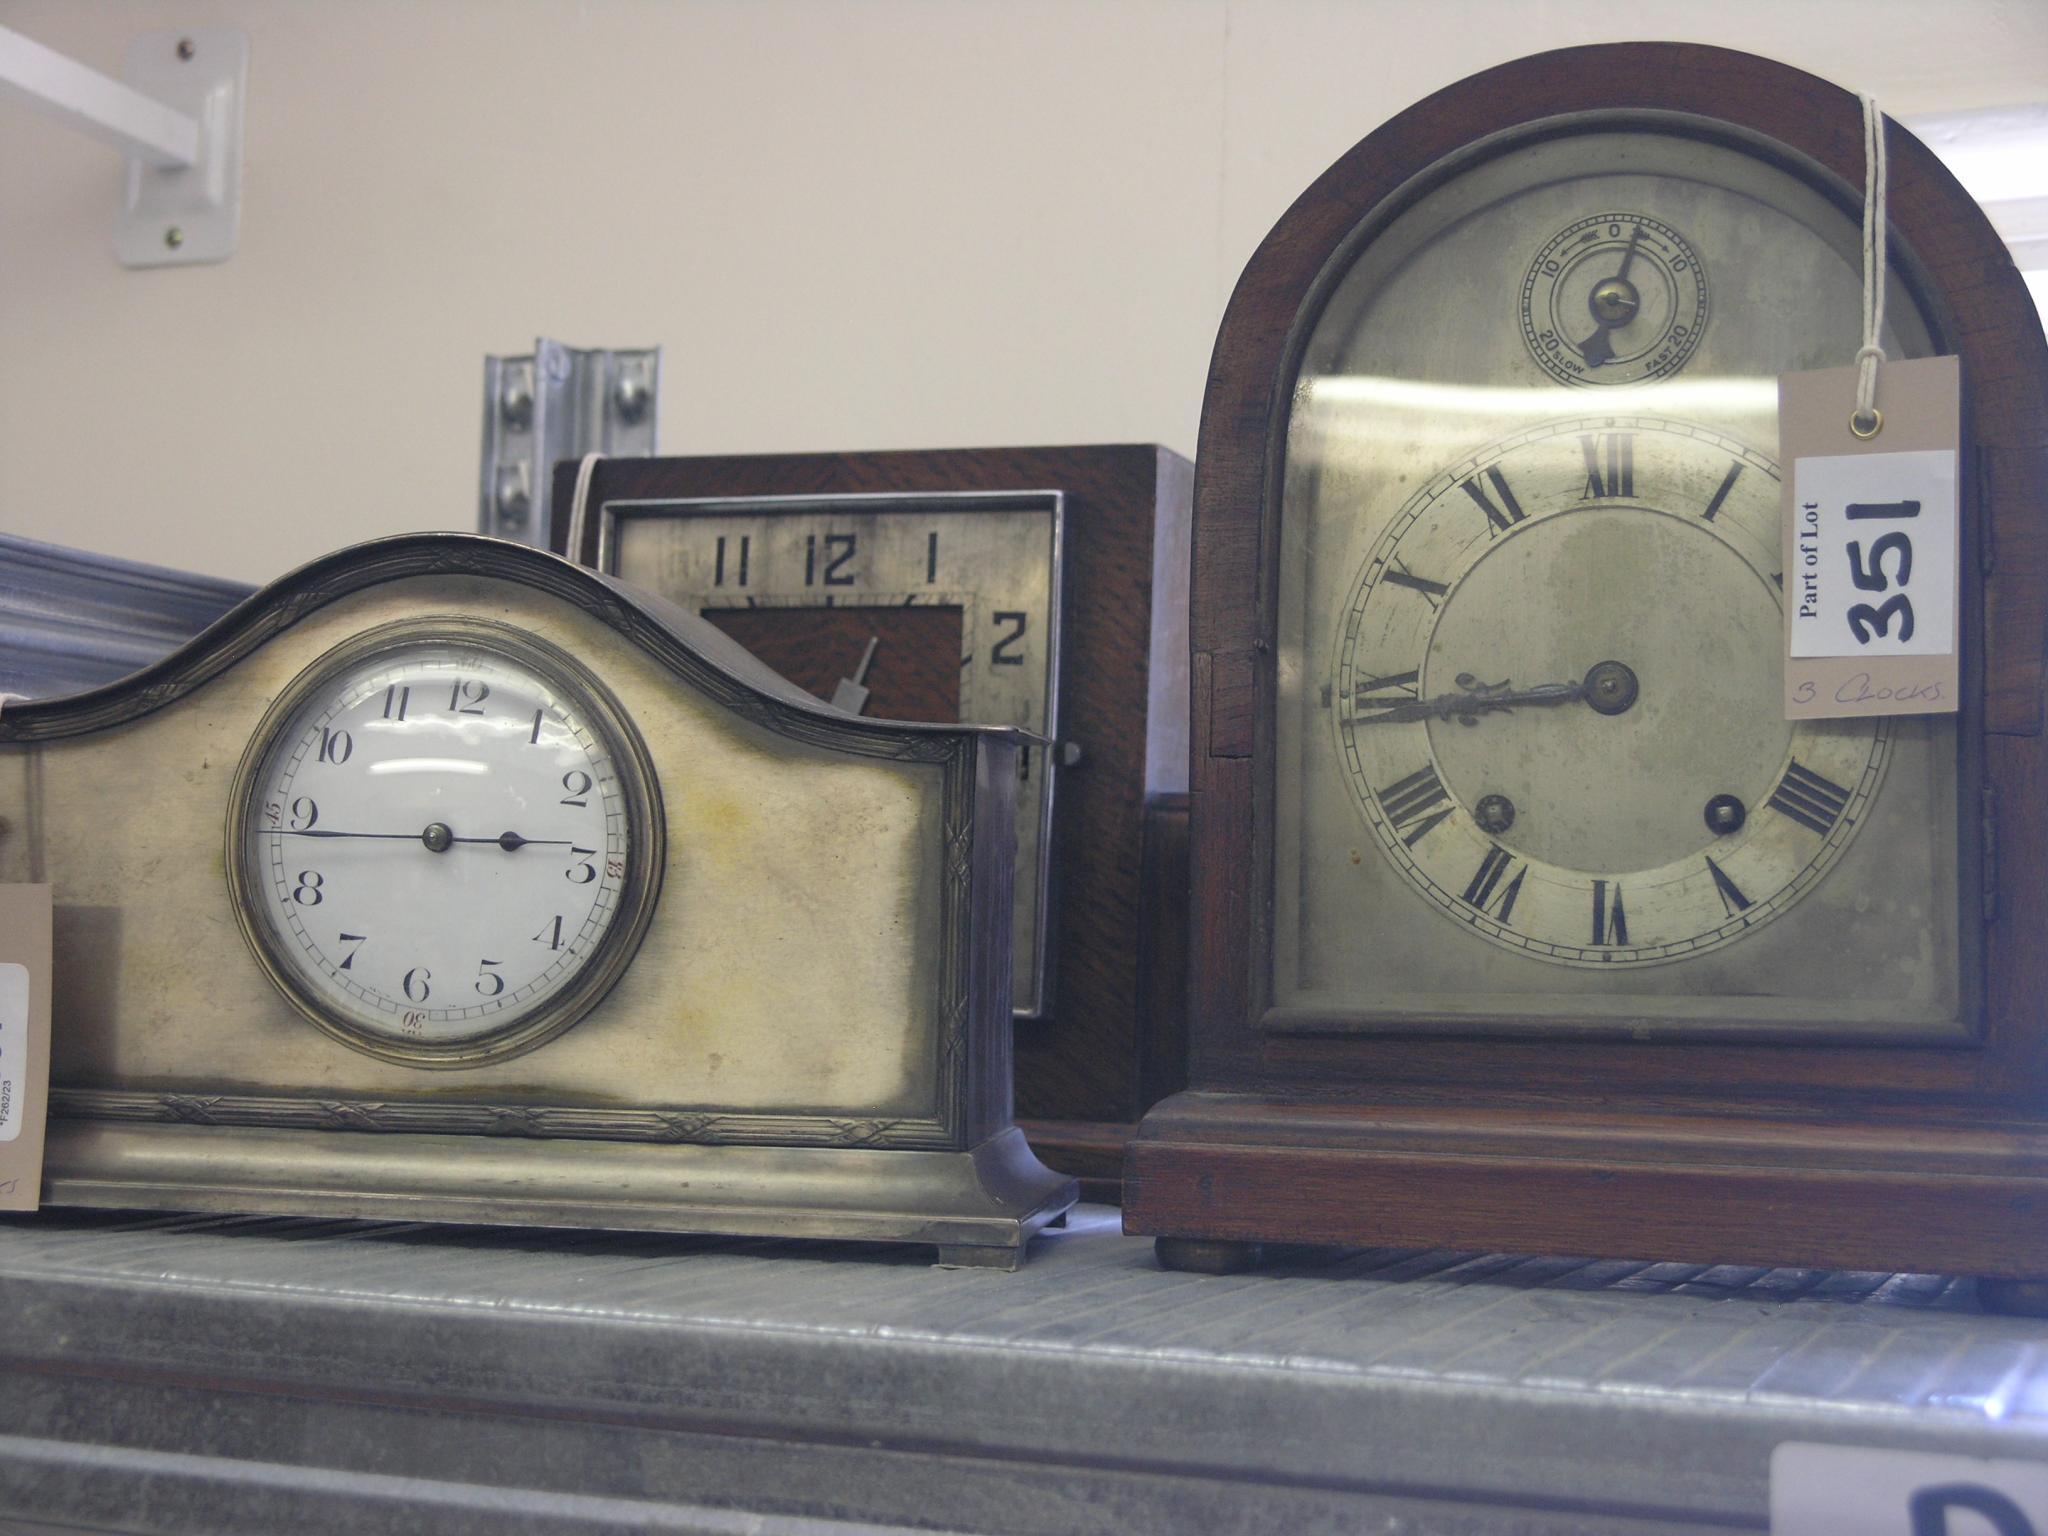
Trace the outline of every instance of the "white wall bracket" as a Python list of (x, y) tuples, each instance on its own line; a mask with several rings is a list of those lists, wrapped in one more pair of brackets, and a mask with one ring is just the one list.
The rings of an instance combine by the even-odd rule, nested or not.
[(125, 58), (122, 81), (115, 81), (13, 31), (0, 27), (0, 97), (11, 97), (122, 150), (128, 159), (115, 231), (115, 255), (127, 267), (149, 267), (223, 261), (234, 252), (238, 235), (248, 48), (246, 34), (228, 27), (147, 33), (134, 41)]

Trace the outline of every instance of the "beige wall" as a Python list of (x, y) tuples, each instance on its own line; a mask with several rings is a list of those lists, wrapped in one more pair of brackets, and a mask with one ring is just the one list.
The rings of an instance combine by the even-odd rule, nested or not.
[(483, 354), (527, 350), (537, 332), (580, 345), (664, 345), (661, 443), (670, 453), (1152, 439), (1192, 452), (1207, 354), (1230, 284), (1259, 238), (1312, 176), (1391, 112), (1462, 74), (1547, 47), (1635, 35), (1748, 46), (1874, 92), (1896, 116), (2048, 98), (2048, 4), (2022, 0), (1633, 0), (1622, 8), (1545, 0), (1141, 0), (1093, 4), (827, 0), (0, 0), (0, 22), (112, 73), (133, 33), (177, 25), (236, 24), (251, 34), (248, 159), (241, 249), (223, 266), (130, 273), (110, 253), (118, 157), (11, 104), (0, 104), (0, 530), (260, 581), (336, 545), (393, 531), (474, 525)]

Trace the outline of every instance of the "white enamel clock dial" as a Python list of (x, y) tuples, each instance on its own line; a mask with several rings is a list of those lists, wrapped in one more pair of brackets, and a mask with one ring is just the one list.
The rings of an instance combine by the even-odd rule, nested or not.
[[(1858, 223), (1805, 182), (1733, 146), (1591, 120), (1455, 166), (1356, 244), (1304, 339), (1288, 423), (1277, 570), (1271, 1022), (1280, 1028), (1811, 1032), (1900, 1038), (1954, 1017), (1959, 992), (1957, 734), (1949, 719), (1785, 721), (1776, 376), (1847, 361), (1860, 335)], [(1892, 294), (1891, 356), (1924, 355), (1929, 330), (1905, 292)]]
[(528, 1049), (574, 1022), (615, 980), (652, 908), (662, 843), (658, 800), (636, 735), (603, 693), (568, 657), (499, 625), (422, 621), (379, 630), (342, 647), (300, 679), (272, 711), (244, 763), (231, 820), (229, 862), (243, 925), (272, 978), (313, 1021), (354, 1046), (418, 1065), (466, 1065)]

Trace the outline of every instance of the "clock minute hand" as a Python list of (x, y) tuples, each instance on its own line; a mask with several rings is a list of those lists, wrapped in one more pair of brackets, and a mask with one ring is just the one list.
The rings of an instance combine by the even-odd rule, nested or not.
[(263, 830), (275, 835), (316, 838), (376, 839), (389, 840), (419, 841), (421, 835), (417, 833), (383, 833), (348, 831), (324, 829), (297, 829), (272, 827)]
[(1615, 275), (1615, 282), (1625, 281), (1638, 246), (1643, 236), (1643, 225), (1637, 222), (1625, 251), (1623, 260)]
[(1460, 691), (1399, 704), (1354, 717), (1352, 724), (1392, 724), (1454, 718), (1466, 726), (1475, 726), (1482, 714), (1510, 711), (1518, 707), (1547, 707), (1586, 701), (1598, 714), (1620, 714), (1634, 705), (1640, 689), (1634, 672), (1623, 663), (1610, 660), (1596, 664), (1581, 682), (1537, 684), (1516, 690), (1510, 680), (1487, 684), (1468, 671), (1455, 678)]
[(457, 837), (442, 823), (432, 823), (422, 833), (387, 833), (318, 829), (269, 828), (265, 830), (275, 835), (313, 838), (391, 840), (422, 842), (432, 851), (438, 852), (453, 844), (492, 844), (511, 852), (525, 846), (573, 846), (572, 840), (548, 840), (530, 839), (510, 830), (496, 836), (480, 837)]
[(1476, 724), (1479, 714), (1508, 710), (1521, 705), (1543, 706), (1573, 702), (1583, 696), (1583, 684), (1543, 684), (1515, 690), (1510, 680), (1486, 684), (1470, 672), (1459, 674), (1456, 680), (1460, 691), (1398, 704), (1354, 718), (1355, 724), (1391, 724), (1455, 718), (1468, 725)]

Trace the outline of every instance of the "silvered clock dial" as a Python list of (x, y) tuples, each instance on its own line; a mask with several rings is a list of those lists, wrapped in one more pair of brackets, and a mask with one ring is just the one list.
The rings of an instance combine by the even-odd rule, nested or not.
[[(1837, 359), (1858, 328), (1857, 225), (1798, 179), (1734, 148), (1657, 131), (1590, 124), (1477, 163), (1389, 219), (1340, 278), (1305, 342), (1288, 431), (1281, 520), (1273, 983), (1276, 1018), (1515, 1028), (1517, 1019), (1595, 1031), (1623, 1020), (1664, 1031), (1882, 1032), (1935, 1027), (1957, 1007), (1954, 733), (1950, 722), (1785, 721), (1775, 375)], [(1894, 309), (1893, 355), (1926, 351), (1926, 324), (1904, 298)]]
[(1390, 520), (1343, 600), (1334, 647), (1330, 724), (1343, 775), (1383, 855), (1410, 886), (1458, 924), (1513, 951), (1555, 963), (1605, 968), (1682, 959), (1740, 939), (1805, 896), (1849, 845), (1882, 781), (1891, 731), (1882, 720), (1789, 723), (1776, 707), (1780, 602), (1778, 474), (1772, 461), (1740, 440), (1679, 419), (1607, 415), (1550, 421), (1486, 445), (1423, 484)]
[(636, 731), (597, 681), (564, 652), (506, 627), (479, 620), (428, 620), (383, 626), (338, 647), (289, 686), (255, 734), (231, 799), (227, 864), (243, 929), (270, 977), (311, 1021), (357, 1049), (418, 1066), (467, 1066), (528, 1050), (570, 1025), (604, 994), (631, 956), (651, 912), (664, 856), (660, 795)]

